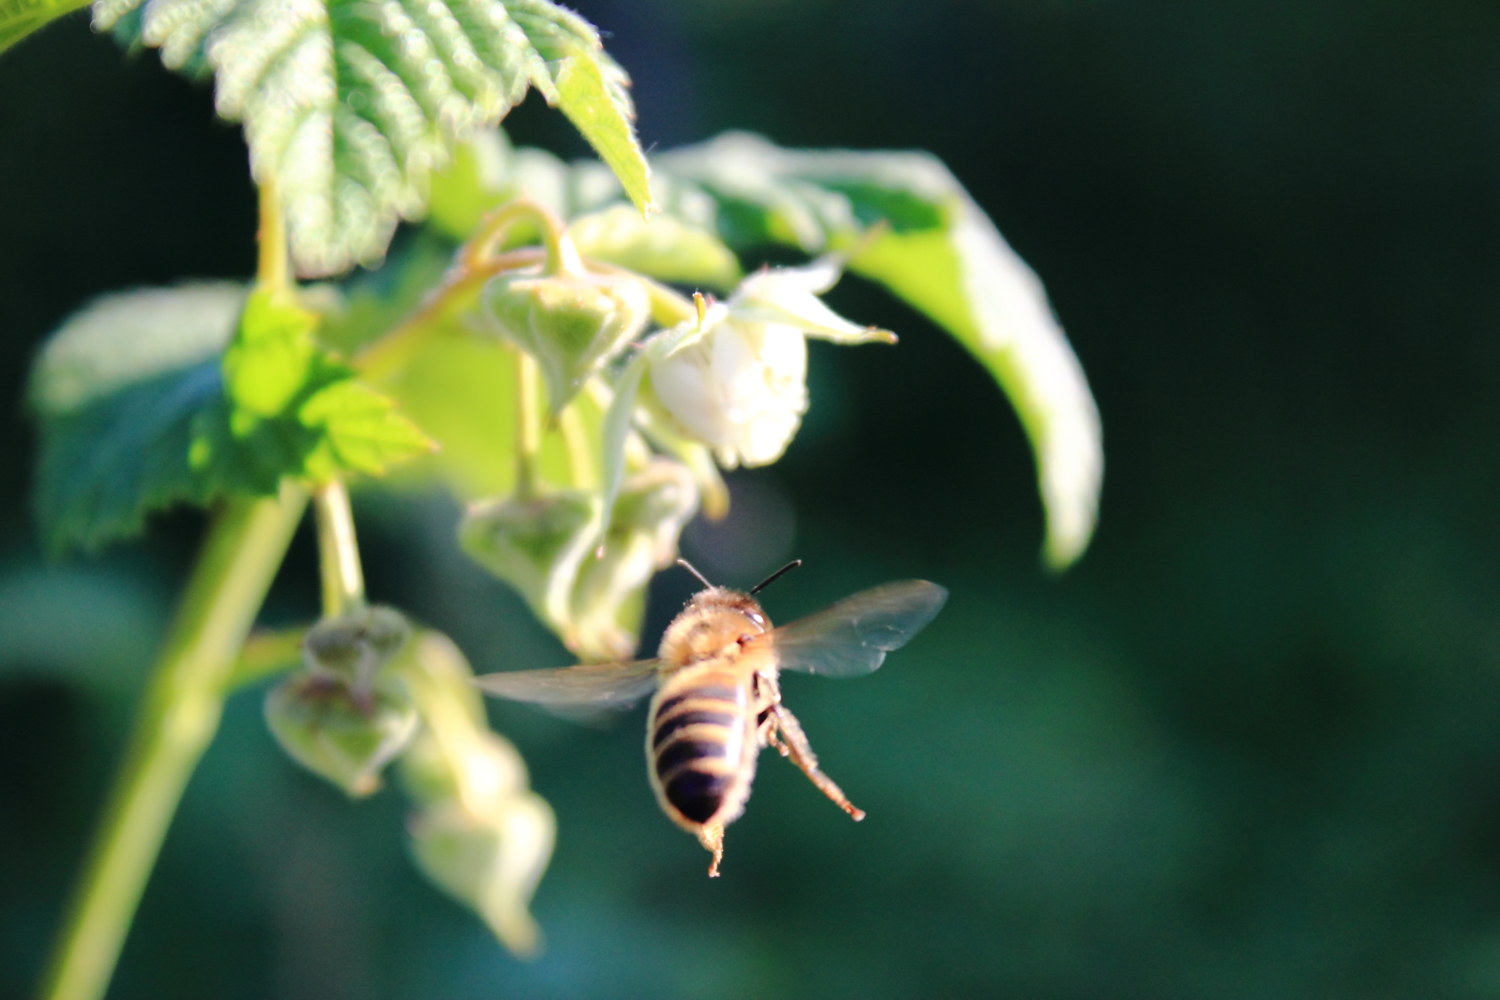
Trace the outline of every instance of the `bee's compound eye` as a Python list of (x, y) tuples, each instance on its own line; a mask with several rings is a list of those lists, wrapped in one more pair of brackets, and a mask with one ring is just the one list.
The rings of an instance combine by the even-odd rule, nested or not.
[(765, 624), (763, 616), (756, 612), (752, 611), (746, 611), (745, 614), (750, 621), (756, 625), (763, 628)]

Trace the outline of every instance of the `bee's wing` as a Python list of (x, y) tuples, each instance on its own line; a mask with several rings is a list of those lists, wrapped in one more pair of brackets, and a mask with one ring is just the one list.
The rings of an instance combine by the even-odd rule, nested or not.
[(899, 648), (935, 617), (947, 598), (947, 589), (927, 581), (910, 580), (890, 583), (852, 595), (815, 614), (774, 630), (771, 637), (780, 669), (806, 672), (833, 677), (855, 677), (872, 672), (880, 666), (888, 652)]
[(488, 693), (513, 700), (538, 704), (565, 717), (574, 718), (591, 710), (625, 709), (655, 689), (658, 660), (646, 660), (626, 663), (585, 664), (561, 668), (493, 673), (476, 677), (475, 684)]

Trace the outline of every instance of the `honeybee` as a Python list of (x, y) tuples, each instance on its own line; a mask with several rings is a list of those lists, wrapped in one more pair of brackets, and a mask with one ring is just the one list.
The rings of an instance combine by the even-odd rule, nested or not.
[(801, 561), (790, 563), (747, 593), (713, 585), (684, 560), (678, 561), (704, 584), (666, 629), (655, 660), (488, 674), (476, 681), (488, 693), (564, 711), (586, 708), (626, 708), (652, 692), (645, 745), (650, 780), (661, 808), (676, 824), (694, 835), (713, 856), (708, 875), (717, 878), (723, 855), (724, 828), (744, 812), (760, 749), (770, 745), (802, 770), (819, 790), (858, 822), (866, 816), (821, 769), (800, 724), (782, 702), (777, 674), (786, 669), (834, 677), (852, 677), (870, 673), (935, 617), (948, 596), (945, 588), (923, 580), (893, 582), (863, 591), (790, 625), (774, 628), (754, 595)]

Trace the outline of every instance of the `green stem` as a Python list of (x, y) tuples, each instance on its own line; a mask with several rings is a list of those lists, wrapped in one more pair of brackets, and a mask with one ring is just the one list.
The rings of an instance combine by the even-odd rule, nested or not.
[(517, 493), (522, 497), (535, 497), (540, 485), (539, 465), (541, 446), (541, 376), (536, 360), (524, 351), (518, 349), (515, 353), (517, 368)]
[(274, 179), (269, 176), (259, 183), (259, 214), (257, 283), (261, 288), (280, 293), (294, 290), (290, 272), (286, 228)]
[(365, 588), (348, 494), (343, 483), (335, 481), (316, 487), (313, 496), (320, 560), (324, 617), (332, 618), (362, 610), (365, 604)]
[(289, 486), (278, 499), (232, 499), (216, 514), (138, 714), (126, 757), (118, 772), (83, 875), (45, 978), (42, 995), (47, 1000), (99, 1000), (105, 993), (125, 937), (167, 829), (189, 779), (218, 728), (226, 685), (238, 654), (305, 508), (306, 493)]
[(507, 233), (518, 223), (529, 222), (536, 226), (546, 251), (545, 273), (549, 275), (581, 275), (585, 273), (583, 264), (561, 220), (539, 204), (523, 198), (507, 204), (492, 214), (484, 223), (480, 231), (462, 252), (461, 256), (471, 269), (479, 268), (496, 255)]

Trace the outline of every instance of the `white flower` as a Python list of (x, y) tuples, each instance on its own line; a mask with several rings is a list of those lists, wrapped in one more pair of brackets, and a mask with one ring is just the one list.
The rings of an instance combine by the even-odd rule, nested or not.
[(651, 361), (651, 381), (658, 399), (690, 434), (712, 447), (723, 467), (767, 465), (781, 456), (793, 437), (808, 406), (806, 383), (807, 356), (805, 334), (845, 344), (873, 341), (895, 342), (890, 332), (857, 326), (828, 309), (815, 293), (825, 291), (839, 278), (838, 263), (827, 259), (801, 269), (764, 270), (745, 279), (727, 302), (707, 310), (698, 326), (669, 356)]

